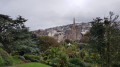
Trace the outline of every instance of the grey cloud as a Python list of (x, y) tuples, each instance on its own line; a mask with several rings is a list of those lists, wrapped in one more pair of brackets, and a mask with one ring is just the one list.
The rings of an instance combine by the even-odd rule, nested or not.
[(120, 7), (120, 0), (0, 0), (0, 12), (1, 14), (5, 14), (9, 15), (14, 18), (19, 15), (23, 16), (24, 17), (29, 20), (26, 22), (26, 26), (30, 27), (31, 30), (42, 29), (43, 29), (56, 26), (64, 25), (72, 23), (73, 18), (75, 17), (77, 22), (88, 22), (92, 20), (94, 18), (100, 16), (98, 17), (102, 17), (107, 16), (109, 11), (112, 11), (116, 13), (117, 14), (119, 14), (120, 12), (119, 5)]

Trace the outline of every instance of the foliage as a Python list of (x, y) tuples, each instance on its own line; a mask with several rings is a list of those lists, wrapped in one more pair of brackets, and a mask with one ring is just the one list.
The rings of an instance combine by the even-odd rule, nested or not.
[(1, 44), (0, 42), (0, 48), (4, 47), (3, 46), (2, 42)]
[(21, 59), (20, 59), (18, 55), (14, 55), (16, 56), (12, 56), (13, 60), (13, 65), (18, 64), (25, 63), (25, 61)]
[(0, 14), (0, 41), (3, 45), (3, 47), (9, 54), (12, 50), (12, 52), (22, 52), (20, 51), (27, 52), (36, 52), (40, 50), (37, 48), (37, 46), (36, 42), (32, 36), (33, 34), (29, 32), (28, 28), (27, 27), (26, 28), (24, 24), (27, 20), (26, 19), (21, 17), (22, 16), (19, 16), (15, 19), (11, 18), (7, 15), (4, 15)]
[(66, 54), (62, 53), (60, 53), (55, 59), (54, 57), (52, 61), (51, 59), (50, 65), (52, 65), (54, 67), (67, 67), (68, 61), (68, 56)]
[(68, 48), (64, 47), (61, 49), (63, 53), (67, 54), (69, 57), (70, 58), (79, 57), (80, 55), (80, 50), (75, 43), (74, 46), (72, 43), (71, 46), (66, 47)]
[(1, 65), (12, 65), (13, 63), (12, 57), (5, 51), (2, 49), (0, 49), (0, 55), (1, 63), (4, 63)]
[(81, 42), (85, 43), (88, 42), (88, 38), (90, 38), (88, 36), (84, 36), (83, 38), (82, 36)]
[(4, 15), (0, 14), (0, 25), (1, 23), (0, 28), (0, 41), (3, 45), (4, 49), (9, 53), (10, 53), (12, 49), (12, 53), (14, 51), (21, 52), (19, 51), (24, 50), (26, 52), (34, 52), (38, 50), (37, 47), (36, 43), (37, 42), (33, 41), (32, 36), (33, 35), (29, 32), (27, 26), (26, 28), (24, 24), (27, 20), (23, 18), (20, 16), (15, 19), (15, 20), (6, 15)]
[(39, 51), (38, 46), (36, 40), (35, 42), (33, 37), (32, 39), (32, 35), (34, 35), (29, 32), (27, 31), (29, 30), (21, 30), (17, 32), (15, 32), (16, 34), (15, 38), (18, 40), (14, 41), (12, 47), (11, 45), (12, 51), (19, 52), (23, 51), (25, 53), (31, 53), (38, 52)]
[(51, 46), (59, 46), (59, 44), (54, 38), (47, 36), (40, 36), (38, 37), (39, 41), (39, 46), (40, 50), (44, 52), (46, 50)]
[(82, 37), (81, 42), (83, 43), (87, 43), (89, 39), (90, 32), (88, 32)]
[(85, 64), (82, 62), (81, 61), (79, 58), (73, 58), (69, 60), (69, 62), (68, 67), (85, 67)]
[(98, 18), (94, 19), (94, 21), (92, 23), (92, 27), (90, 31), (89, 42), (90, 46), (93, 50), (94, 52), (99, 54), (100, 56), (99, 62), (100, 61), (102, 66), (110, 67), (112, 64), (115, 64), (113, 63), (117, 61), (115, 59), (116, 57), (118, 55), (120, 46), (119, 47), (120, 41), (119, 42), (120, 38), (120, 30), (118, 29), (118, 25), (116, 21), (118, 17), (117, 14), (113, 19), (113, 14), (114, 16), (113, 12), (110, 12), (110, 18), (103, 18), (105, 19)]
[(39, 62), (40, 60), (40, 56), (38, 55), (29, 54), (25, 54), (24, 56), (26, 60), (30, 60), (32, 62)]
[(72, 41), (68, 39), (65, 39), (64, 43), (65, 41), (68, 45), (68, 43), (72, 43)]
[(0, 53), (0, 66), (3, 66), (4, 65), (4, 61)]
[(4, 15), (0, 14), (0, 41), (3, 45), (5, 50), (9, 53), (10, 53), (10, 50), (9, 45), (11, 45), (12, 41), (14, 41), (13, 35), (14, 36), (12, 32), (14, 30), (21, 29), (25, 28), (24, 23), (26, 20), (27, 19), (25, 19), (20, 16), (14, 20), (7, 15)]
[(13, 66), (14, 67), (52, 67), (44, 64), (32, 62), (33, 63), (29, 63), (21, 65)]
[(50, 48), (44, 52), (42, 56), (43, 58), (41, 61), (45, 63), (53, 66), (54, 67), (66, 67), (68, 62), (68, 56), (60, 51), (60, 49), (56, 47), (52, 47)]

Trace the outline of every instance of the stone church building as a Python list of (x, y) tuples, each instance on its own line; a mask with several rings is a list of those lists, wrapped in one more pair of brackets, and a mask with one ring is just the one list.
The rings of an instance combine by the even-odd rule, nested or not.
[(82, 32), (82, 28), (78, 28), (78, 27), (75, 22), (75, 18), (74, 17), (72, 26), (71, 30), (66, 30), (65, 34), (65, 38), (63, 39), (68, 39), (72, 41), (80, 41), (82, 37), (81, 30)]

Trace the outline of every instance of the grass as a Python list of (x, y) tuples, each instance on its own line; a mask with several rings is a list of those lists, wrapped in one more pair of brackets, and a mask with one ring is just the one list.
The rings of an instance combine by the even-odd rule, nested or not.
[(34, 62), (30, 62), (32, 63), (29, 63), (21, 65), (13, 66), (14, 67), (52, 67), (44, 64)]

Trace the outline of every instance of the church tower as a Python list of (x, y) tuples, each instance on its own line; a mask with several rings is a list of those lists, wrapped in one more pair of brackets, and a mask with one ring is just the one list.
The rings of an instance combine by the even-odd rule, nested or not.
[(81, 30), (81, 26), (77, 25), (76, 24), (75, 18), (73, 18), (73, 24), (71, 26), (71, 30), (68, 31), (70, 32), (66, 31), (69, 33), (66, 34), (65, 39), (69, 39), (74, 42), (76, 42), (74, 41), (80, 42), (80, 40), (82, 37)]
[(77, 32), (76, 27), (75, 19), (74, 17), (73, 22), (71, 33), (71, 38), (74, 42), (76, 39), (76, 30)]
[(75, 17), (73, 20), (73, 24), (75, 25)]
[(73, 24), (72, 28), (74, 31), (76, 26), (75, 21), (75, 17), (73, 20)]

